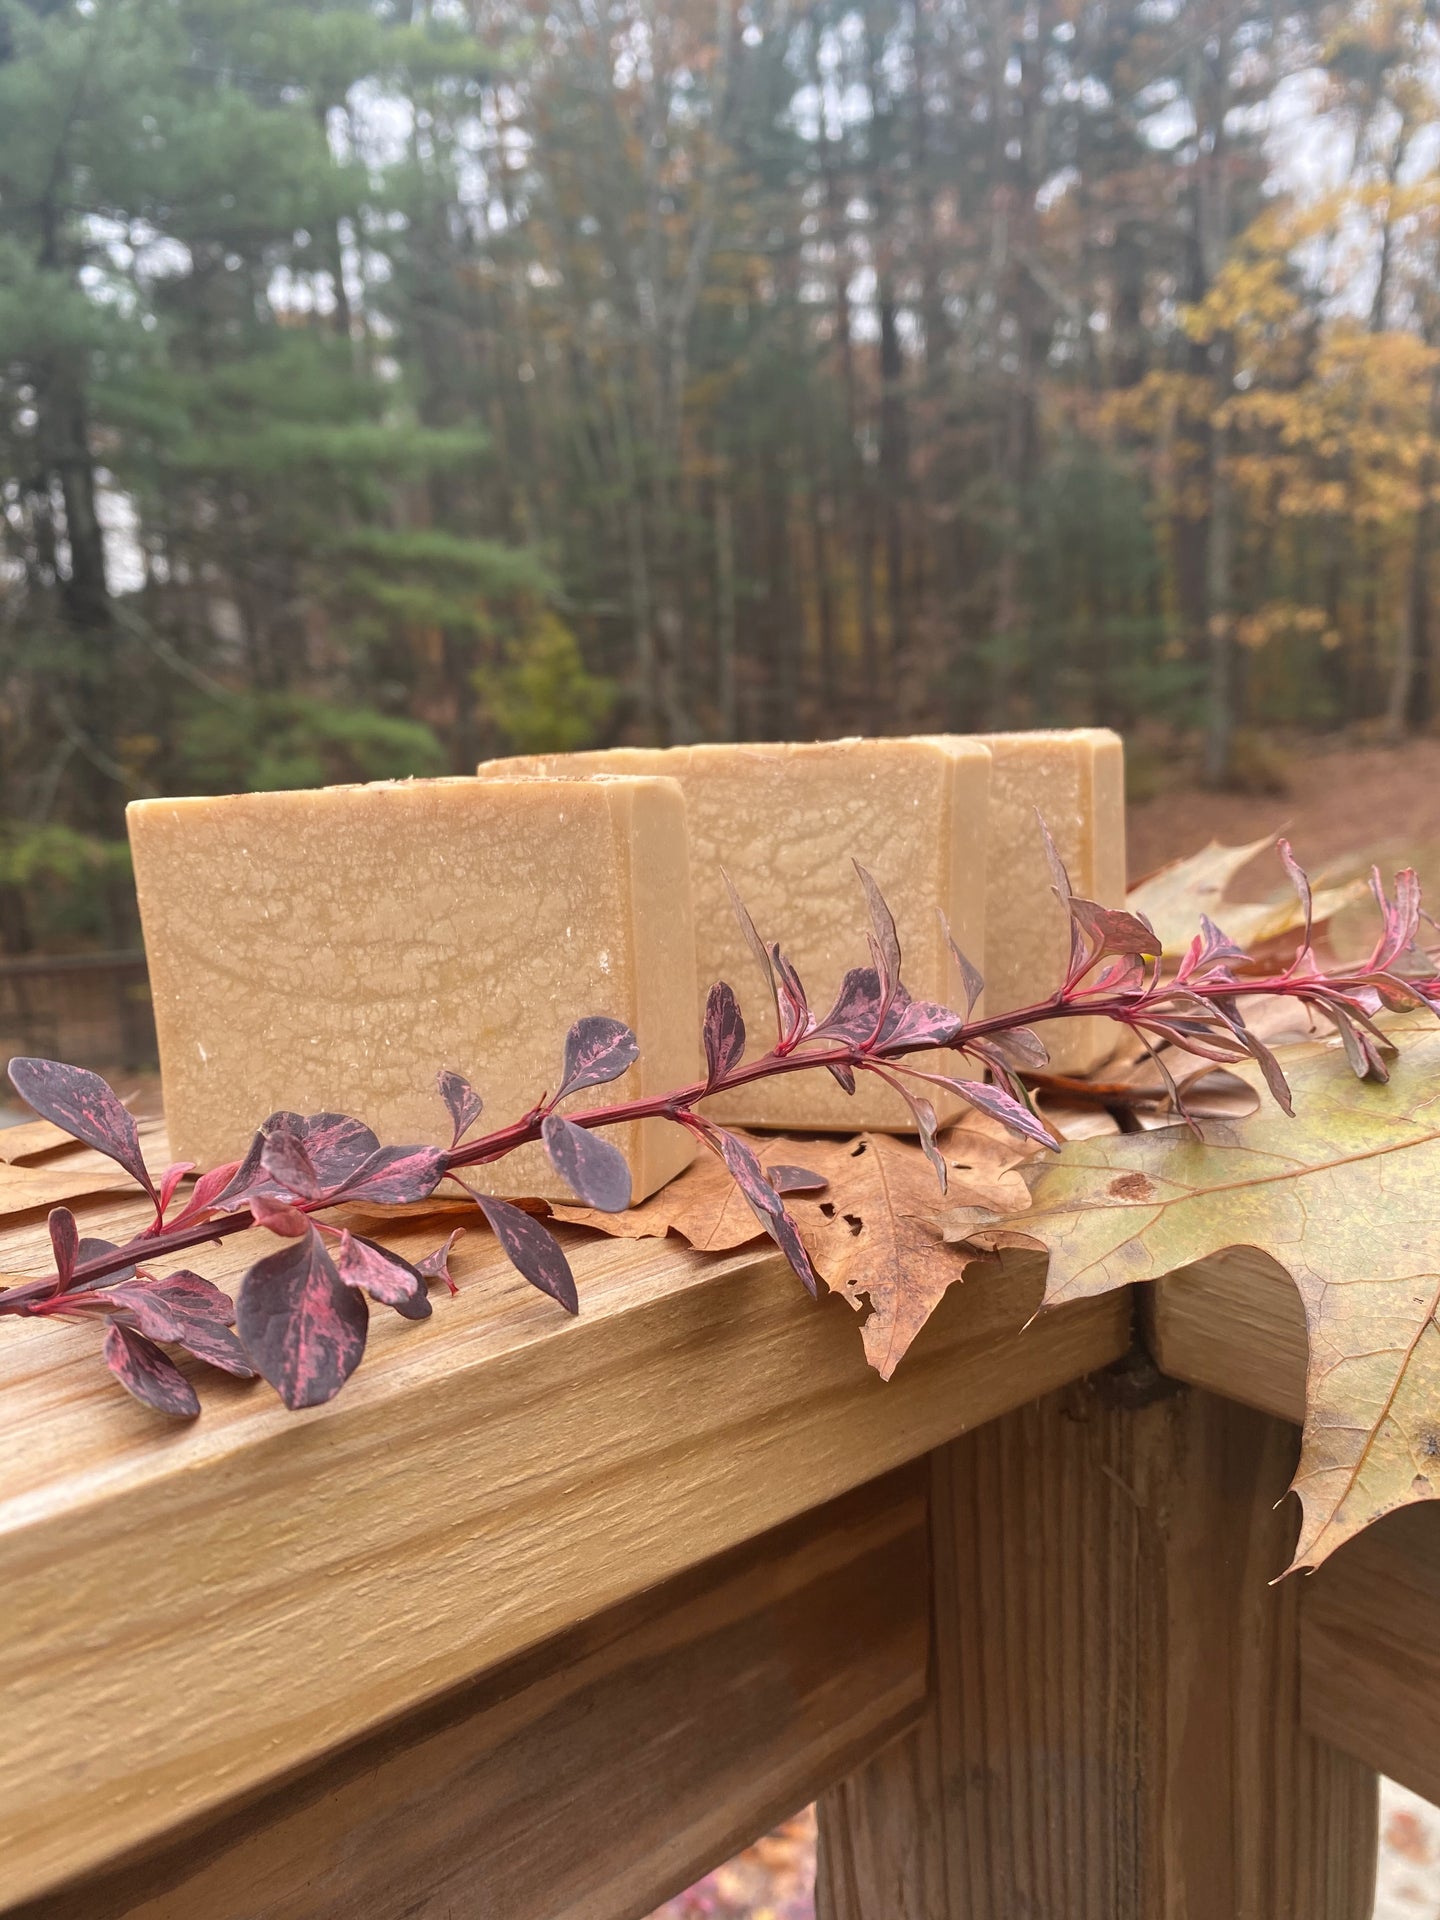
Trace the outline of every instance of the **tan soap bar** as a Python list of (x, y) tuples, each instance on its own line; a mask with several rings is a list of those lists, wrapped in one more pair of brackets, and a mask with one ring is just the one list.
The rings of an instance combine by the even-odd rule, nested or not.
[[(604, 1013), (633, 1027), (641, 1056), (619, 1081), (576, 1094), (566, 1106), (610, 1105), (693, 1081), (699, 1072), (693, 925), (683, 798), (673, 780), (501, 781), (464, 778), (133, 803), (127, 810), (158, 1034), (171, 1152), (207, 1167), (242, 1155), (255, 1126), (275, 1109), (346, 1112), (367, 1122), (385, 1143), (450, 1144), (450, 1120), (434, 1088), (443, 1067), (465, 1073), (486, 1102), (480, 1131), (513, 1122), (560, 1082), (565, 1034), (578, 1016)], [(628, 1157), (636, 1198), (652, 1193), (694, 1157), (689, 1135), (658, 1119), (604, 1130)], [(570, 1197), (536, 1143), (484, 1170), (486, 1190), (511, 1196)]]
[[(940, 928), (937, 909), (945, 911), (964, 952), (984, 965), (984, 841), (990, 753), (976, 740), (933, 738), (624, 749), (487, 763), (486, 775), (641, 773), (674, 775), (684, 791), (690, 837), (701, 998), (714, 980), (727, 979), (741, 999), (753, 1057), (773, 1044), (773, 1015), (767, 991), (736, 922), (721, 870), (728, 871), (765, 940), (777, 940), (796, 966), (817, 1015), (826, 1012), (848, 968), (868, 965), (866, 906), (851, 861), (856, 858), (874, 874), (894, 913), (902, 944), (906, 984), (915, 996), (963, 1007), (962, 985)], [(819, 1070), (767, 1080), (707, 1103), (704, 1111), (731, 1124), (835, 1130), (914, 1130), (908, 1110), (894, 1090), (862, 1073), (854, 1097)], [(960, 1110), (935, 1088), (920, 1087), (946, 1119)]]
[[(1055, 895), (1035, 813), (1041, 813), (1066, 865), (1075, 893), (1107, 905), (1124, 906), (1126, 882), (1123, 746), (1118, 734), (1100, 729), (989, 734), (980, 736), (991, 751), (987, 901), (986, 1014), (1035, 1003), (1053, 994), (1063, 979), (1069, 956), (1068, 920)], [(1038, 1030), (1050, 1053), (1053, 1071), (1082, 1074), (1098, 1065), (1114, 1048), (1119, 1032), (1110, 1021), (1090, 1018), (1043, 1023)]]

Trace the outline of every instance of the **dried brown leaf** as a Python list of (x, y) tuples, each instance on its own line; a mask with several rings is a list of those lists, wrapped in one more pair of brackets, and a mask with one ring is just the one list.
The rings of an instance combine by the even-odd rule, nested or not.
[(0, 1161), (12, 1164), (37, 1158), (66, 1148), (75, 1149), (75, 1139), (51, 1121), (36, 1120), (0, 1129)]
[[(659, 1237), (673, 1231), (699, 1251), (726, 1252), (764, 1237), (764, 1231), (723, 1162), (713, 1154), (703, 1153), (673, 1181), (645, 1201), (621, 1213), (609, 1214), (592, 1208), (553, 1203), (549, 1209), (555, 1220), (595, 1229), (615, 1237), (636, 1239)], [(803, 1165), (830, 1176), (822, 1157), (834, 1150), (837, 1142), (772, 1135), (752, 1135), (732, 1129), (758, 1157), (763, 1167)]]
[[(1291, 889), (1264, 903), (1225, 902), (1226, 889), (1237, 873), (1261, 852), (1275, 845), (1271, 835), (1245, 845), (1231, 848), (1214, 841), (1200, 852), (1160, 869), (1127, 895), (1128, 910), (1146, 917), (1161, 937), (1166, 958), (1178, 959), (1187, 949), (1203, 912), (1216, 920), (1240, 947), (1251, 950), (1304, 927), (1305, 915), (1302, 903)], [(1318, 891), (1314, 898), (1314, 923), (1317, 928), (1344, 907), (1365, 896), (1366, 882), (1358, 880)]]
[[(815, 1266), (827, 1285), (864, 1315), (860, 1330), (867, 1360), (887, 1381), (950, 1285), (960, 1278), (973, 1255), (946, 1243), (935, 1222), (945, 1205), (933, 1170), (914, 1140), (883, 1134), (862, 1134), (858, 1139), (837, 1144), (839, 1159), (828, 1195), (794, 1196), (789, 1202)], [(1017, 1165), (1036, 1151), (987, 1129), (961, 1125), (942, 1133), (935, 1142), (949, 1169), (949, 1201), (1007, 1214), (1027, 1207), (1029, 1195)]]
[(121, 1190), (134, 1190), (135, 1183), (124, 1170), (100, 1154), (86, 1151), (75, 1155), (72, 1161), (49, 1162), (35, 1167), (0, 1164), (0, 1219), (86, 1196)]

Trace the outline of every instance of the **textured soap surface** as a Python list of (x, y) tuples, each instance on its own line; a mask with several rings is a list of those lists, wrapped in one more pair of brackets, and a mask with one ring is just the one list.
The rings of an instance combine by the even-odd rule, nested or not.
[[(472, 778), (132, 803), (128, 818), (155, 1010), (170, 1143), (175, 1156), (209, 1166), (242, 1154), (255, 1125), (275, 1109), (346, 1111), (368, 1122), (386, 1143), (449, 1144), (450, 1122), (433, 1086), (442, 1066), (463, 1071), (486, 1101), (482, 1130), (513, 1121), (559, 1083), (565, 1033), (578, 1016), (604, 1013), (628, 1023), (640, 1037), (641, 1059), (617, 1082), (579, 1094), (567, 1106), (611, 1104), (692, 1081), (699, 1071), (693, 926), (683, 802), (677, 785), (664, 779), (490, 782)], [(693, 1157), (688, 1135), (654, 1120), (605, 1130), (629, 1159), (636, 1197), (653, 1192)], [(536, 1144), (486, 1170), (487, 1189), (508, 1196), (569, 1197)]]
[[(1035, 813), (1043, 815), (1078, 894), (1108, 905), (1123, 906), (1126, 886), (1123, 747), (1119, 736), (1105, 729), (983, 735), (991, 753), (987, 901), (986, 1013), (995, 1013), (1038, 1002), (1053, 993), (1063, 979), (1069, 951), (1068, 920), (1054, 894)], [(1092, 1069), (1113, 1050), (1117, 1029), (1101, 1018), (1046, 1023), (1039, 1028), (1057, 1072), (1078, 1073)]]
[[(767, 991), (737, 925), (721, 873), (728, 870), (766, 940), (778, 940), (796, 966), (817, 1012), (828, 1008), (847, 968), (868, 964), (866, 907), (851, 862), (856, 858), (874, 874), (895, 914), (904, 952), (906, 982), (914, 995), (960, 1006), (962, 987), (941, 931), (936, 909), (945, 911), (965, 952), (984, 964), (984, 836), (990, 755), (977, 740), (936, 738), (615, 750), (487, 763), (486, 774), (673, 774), (684, 790), (690, 837), (701, 995), (715, 978), (728, 980), (741, 999), (751, 1037), (751, 1056), (772, 1044), (774, 1023)], [(853, 1131), (861, 1127), (911, 1131), (910, 1115), (898, 1095), (872, 1076), (862, 1075), (854, 1097), (819, 1070), (770, 1080), (709, 1102), (704, 1110), (732, 1124)], [(922, 1088), (946, 1118), (959, 1110), (936, 1089)]]

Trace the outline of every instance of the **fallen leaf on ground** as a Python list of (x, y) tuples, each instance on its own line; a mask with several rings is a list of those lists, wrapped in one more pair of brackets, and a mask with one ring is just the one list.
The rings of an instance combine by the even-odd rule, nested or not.
[(1295, 1096), (1296, 1118), (1288, 1119), (1268, 1100), (1250, 1119), (1209, 1124), (1203, 1144), (1179, 1129), (1076, 1143), (1034, 1173), (1028, 1214), (987, 1227), (967, 1214), (942, 1222), (947, 1237), (973, 1246), (1036, 1245), (1051, 1255), (1044, 1303), (1049, 1307), (1155, 1278), (1239, 1244), (1265, 1250), (1292, 1275), (1302, 1298), (1309, 1337), (1305, 1427), (1294, 1487), (1304, 1515), (1293, 1566), (1317, 1566), (1346, 1539), (1394, 1508), (1440, 1496), (1440, 1029), (1399, 1020), (1387, 1024), (1401, 1045), (1389, 1084), (1358, 1083), (1339, 1048), (1304, 1046), (1283, 1057)]
[[(1236, 874), (1261, 852), (1275, 844), (1271, 835), (1242, 846), (1226, 847), (1215, 841), (1197, 854), (1164, 867), (1127, 894), (1129, 911), (1145, 916), (1160, 937), (1166, 958), (1180, 958), (1188, 948), (1202, 912), (1220, 923), (1231, 938), (1249, 951), (1304, 927), (1304, 910), (1292, 891), (1263, 903), (1225, 902), (1226, 889)], [(1314, 925), (1318, 928), (1339, 910), (1366, 895), (1366, 882), (1359, 879), (1315, 892), (1313, 907)]]

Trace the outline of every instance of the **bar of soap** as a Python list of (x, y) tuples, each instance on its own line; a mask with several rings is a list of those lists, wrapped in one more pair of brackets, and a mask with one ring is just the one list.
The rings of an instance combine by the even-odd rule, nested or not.
[[(616, 750), (487, 762), (486, 775), (641, 773), (674, 775), (684, 790), (690, 838), (701, 998), (715, 979), (727, 979), (741, 999), (753, 1058), (773, 1044), (773, 1014), (766, 988), (736, 922), (721, 871), (728, 871), (764, 939), (777, 941), (796, 966), (817, 1014), (827, 1011), (848, 968), (869, 964), (865, 902), (851, 862), (856, 858), (873, 873), (894, 912), (901, 940), (906, 984), (915, 996), (963, 1008), (963, 989), (937, 919), (943, 908), (964, 952), (983, 967), (984, 921), (984, 836), (990, 755), (979, 741), (938, 737)], [(729, 1124), (852, 1132), (862, 1128), (913, 1132), (913, 1123), (902, 1098), (873, 1075), (861, 1074), (852, 1097), (820, 1069), (767, 1080), (707, 1102), (704, 1111)], [(945, 1121), (960, 1106), (936, 1088), (920, 1086)]]
[[(1035, 812), (1043, 815), (1077, 894), (1107, 905), (1123, 906), (1126, 884), (1123, 745), (1118, 735), (1103, 729), (988, 734), (980, 736), (991, 751), (987, 903), (986, 1014), (994, 1014), (1049, 998), (1063, 981), (1069, 954), (1068, 920), (1054, 893)], [(1089, 1018), (1041, 1023), (1038, 1030), (1050, 1053), (1052, 1071), (1081, 1074), (1099, 1065), (1114, 1049), (1119, 1030), (1105, 1019)]]
[[(132, 803), (128, 820), (154, 1002), (171, 1152), (206, 1167), (241, 1156), (257, 1124), (276, 1109), (346, 1112), (367, 1122), (385, 1143), (450, 1144), (450, 1120), (434, 1088), (442, 1067), (464, 1072), (486, 1101), (480, 1131), (513, 1122), (560, 1081), (565, 1033), (580, 1015), (610, 1014), (637, 1032), (641, 1057), (619, 1081), (574, 1095), (566, 1107), (612, 1104), (694, 1081), (701, 1071), (694, 999), (695, 961), (684, 806), (679, 786), (667, 779), (495, 782), (466, 778)], [(602, 1130), (627, 1155), (636, 1199), (655, 1191), (694, 1157), (689, 1135), (656, 1119)], [(571, 1198), (536, 1143), (484, 1170), (486, 1189), (503, 1195)]]

